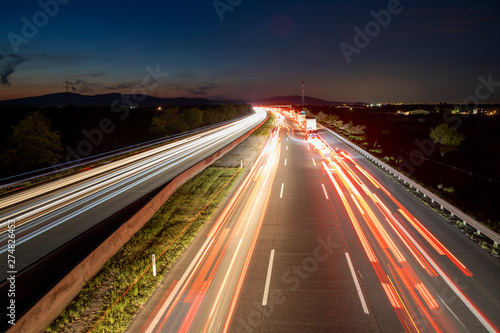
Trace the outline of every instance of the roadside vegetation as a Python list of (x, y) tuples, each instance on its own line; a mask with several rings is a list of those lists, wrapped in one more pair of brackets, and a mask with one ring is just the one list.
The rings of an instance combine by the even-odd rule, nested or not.
[(29, 115), (24, 118), (16, 125), (12, 127), (12, 131), (4, 144), (0, 157), (1, 164), (9, 168), (16, 170), (24, 170), (41, 165), (49, 165), (56, 162), (61, 159), (60, 153), (63, 149), (61, 143), (61, 138), (58, 131), (51, 131), (51, 121), (46, 117), (37, 112)]
[[(221, 202), (242, 173), (240, 168), (224, 168), (210, 167), (187, 182), (176, 191), (141, 230), (137, 232), (123, 248), (103, 266), (100, 272), (85, 286), (77, 297), (71, 302), (54, 322), (44, 332), (87, 332), (91, 329), (96, 332), (122, 332), (159, 284), (165, 275), (190, 243), (197, 233), (212, 216)], [(151, 265), (153, 252), (156, 256), (157, 268), (157, 277), (152, 276)]]
[(268, 136), (270, 132), (275, 126), (276, 122), (276, 118), (274, 114), (275, 113), (270, 112), (267, 120), (266, 121), (259, 129), (252, 133), (252, 135), (259, 136)]
[[(500, 139), (500, 133), (497, 129), (500, 123), (500, 117), (483, 113), (462, 115), (454, 111), (452, 105), (442, 104), (435, 105), (393, 105), (370, 107), (363, 106), (343, 107), (326, 107), (312, 106), (309, 112), (321, 122), (346, 138), (400, 171), (495, 231), (500, 232), (500, 207), (490, 194), (498, 192), (500, 181), (500, 170), (492, 160), (492, 156), (498, 156), (500, 149), (498, 143)], [(416, 108), (418, 112), (411, 114)], [(500, 106), (487, 106), (491, 108)]]
[(449, 124), (443, 123), (431, 129), (429, 135), (433, 142), (439, 146), (441, 157), (444, 157), (445, 153), (452, 151), (457, 151), (459, 146), (465, 139), (463, 135), (458, 132), (456, 128), (450, 126)]
[[(87, 109), (74, 107), (68, 110), (52, 109), (25, 109), (5, 110), (6, 122), (11, 122), (10, 128), (4, 123), (5, 136), (0, 138), (0, 178), (53, 166), (52, 174), (38, 177), (24, 183), (22, 188), (54, 179), (125, 157), (162, 144), (148, 146), (110, 158), (106, 158), (59, 172), (55, 164), (74, 161), (74, 155), (68, 151), (77, 151), (81, 158), (130, 146), (158, 138), (181, 133), (251, 114), (252, 110), (251, 105), (243, 104), (238, 105), (228, 104), (226, 105), (194, 106), (166, 107), (162, 109), (145, 108), (130, 110), (127, 117), (122, 120), (113, 111), (91, 108)], [(100, 124), (105, 119), (110, 120), (112, 130), (108, 133), (101, 132), (97, 135)], [(20, 189), (21, 187), (0, 189), (0, 194)], [(85, 142), (86, 152), (78, 150), (79, 145)], [(69, 114), (73, 120), (68, 120)], [(20, 119), (20, 114), (25, 114)]]
[(225, 121), (250, 114), (253, 111), (251, 105), (245, 104), (236, 105), (230, 104), (223, 104), (225, 105), (213, 106), (204, 108), (195, 106), (177, 107), (168, 107), (157, 111), (157, 113), (153, 118), (148, 132), (156, 136), (164, 136), (181, 133), (190, 130), (196, 129), (205, 126), (213, 125)]

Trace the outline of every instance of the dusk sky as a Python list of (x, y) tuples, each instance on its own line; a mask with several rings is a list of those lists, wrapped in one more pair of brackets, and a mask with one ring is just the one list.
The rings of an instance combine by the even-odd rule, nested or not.
[[(494, 82), (489, 90), (481, 90), (483, 102), (500, 102), (500, 4), (499, 0), (461, 1), (454, 0), (328, 1), (195, 0), (136, 1), (23, 0), (3, 2), (0, 14), (0, 100), (47, 94), (65, 91), (65, 78), (69, 80), (71, 91), (90, 95), (116, 92), (128, 94), (148, 89), (140, 89), (149, 68), (163, 72), (158, 89), (158, 97), (198, 97), (216, 99), (248, 99), (301, 94), (301, 80), (305, 81), (306, 95), (333, 101), (396, 102), (463, 102), (467, 96), (475, 95), (479, 76)], [(356, 27), (364, 33), (368, 27), (368, 40), (357, 37)], [(378, 24), (373, 13), (380, 13)], [(146, 92), (154, 96), (157, 90)], [(346, 46), (351, 52), (346, 56)]]

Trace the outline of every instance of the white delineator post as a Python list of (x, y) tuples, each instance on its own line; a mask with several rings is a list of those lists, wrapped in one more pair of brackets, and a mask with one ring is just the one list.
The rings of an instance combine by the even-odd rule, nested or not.
[(154, 252), (152, 255), (152, 264), (153, 272), (153, 276), (156, 276), (156, 260)]

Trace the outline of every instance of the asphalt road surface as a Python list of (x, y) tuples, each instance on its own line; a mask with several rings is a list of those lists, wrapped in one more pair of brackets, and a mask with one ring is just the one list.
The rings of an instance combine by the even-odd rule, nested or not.
[(499, 262), (365, 159), (327, 132), (320, 132), (320, 138), (307, 140), (296, 124), (284, 118), (276, 134), (272, 136), (261, 157), (212, 227), (194, 243), (166, 280), (165, 288), (154, 295), (129, 328), (130, 332), (363, 332), (497, 332), (500, 324), (500, 290), (497, 286), (500, 269)]
[[(229, 124), (181, 139), (165, 145), (110, 163), (44, 184), (3, 196), (0, 200), (0, 281), (4, 281), (11, 270), (20, 271), (80, 234), (173, 178), (195, 164), (219, 150), (253, 128), (265, 118), (265, 112), (261, 110), (253, 115)], [(8, 241), (10, 234), (6, 228), (14, 223), (8, 221), (15, 221), (15, 252), (9, 253)], [(14, 270), (7, 265), (13, 263), (8, 261), (8, 254), (14, 255), (15, 260)]]

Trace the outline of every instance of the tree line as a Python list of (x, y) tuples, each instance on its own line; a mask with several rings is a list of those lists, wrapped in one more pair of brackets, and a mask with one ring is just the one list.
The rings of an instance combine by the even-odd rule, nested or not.
[(26, 116), (19, 121), (17, 125), (12, 126), (12, 131), (4, 143), (0, 155), (0, 164), (5, 171), (25, 171), (31, 168), (47, 166), (60, 161), (63, 148), (61, 142), (61, 137), (58, 131), (51, 131), (51, 120), (37, 112)]
[(157, 115), (153, 117), (149, 132), (154, 135), (161, 137), (180, 133), (206, 126), (213, 125), (225, 121), (250, 114), (253, 111), (251, 105), (245, 104), (236, 105), (230, 104), (225, 105), (211, 106), (204, 106), (168, 107), (159, 111)]
[[(26, 116), (13, 126), (10, 135), (0, 144), (0, 178), (6, 176), (53, 165), (60, 163), (64, 149), (60, 132), (51, 128), (51, 119), (37, 111)], [(149, 133), (160, 137), (180, 133), (187, 131), (233, 119), (250, 114), (252, 110), (251, 105), (244, 104), (238, 105), (229, 104), (216, 106), (197, 106), (167, 107), (162, 110), (156, 111), (151, 121)]]

